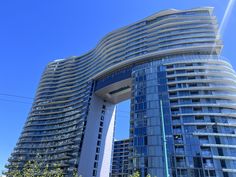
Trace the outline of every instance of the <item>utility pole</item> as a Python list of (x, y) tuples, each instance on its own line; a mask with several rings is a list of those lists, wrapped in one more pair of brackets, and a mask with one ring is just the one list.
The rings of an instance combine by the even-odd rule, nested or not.
[(164, 121), (163, 108), (162, 99), (160, 99), (160, 107), (161, 115), (162, 131), (163, 138), (164, 152), (165, 168), (166, 173), (166, 177), (170, 177), (168, 169), (168, 165), (167, 150), (167, 144), (165, 132), (165, 125)]

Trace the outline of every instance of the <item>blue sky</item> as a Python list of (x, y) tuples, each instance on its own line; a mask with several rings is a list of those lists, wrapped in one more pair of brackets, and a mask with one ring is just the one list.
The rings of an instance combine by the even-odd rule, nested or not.
[[(78, 0), (20, 0), (7, 0), (0, 2), (0, 83), (0, 168), (1, 171), (16, 143), (22, 129), (31, 105), (32, 99), (8, 96), (5, 94), (18, 95), (33, 98), (42, 72), (47, 63), (55, 59), (76, 55), (80, 55), (93, 48), (102, 37), (109, 32), (120, 27), (127, 25), (159, 11), (170, 8), (185, 9), (203, 6), (215, 6), (215, 14), (220, 22), (223, 16), (228, 0), (112, 0), (88, 0), (84, 1)], [(234, 45), (236, 40), (236, 9), (234, 8), (226, 26), (223, 39), (225, 47), (222, 54), (231, 60), (232, 65), (236, 68), (236, 54)], [(118, 113), (116, 138), (120, 139), (128, 136), (129, 118), (129, 102), (118, 105)]]

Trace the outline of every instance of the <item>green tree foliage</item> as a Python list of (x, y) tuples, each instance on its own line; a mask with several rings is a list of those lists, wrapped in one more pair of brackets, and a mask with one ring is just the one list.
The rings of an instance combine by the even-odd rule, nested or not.
[(29, 161), (24, 165), (23, 169), (22, 174), (24, 177), (39, 177), (41, 176), (41, 172), (40, 167), (38, 163), (39, 162), (33, 161)]
[(134, 173), (134, 174), (129, 177), (140, 177), (140, 173), (137, 171), (135, 172)]
[[(22, 170), (18, 170), (20, 169), (17, 167), (11, 168), (8, 172), (2, 173), (4, 174), (8, 177), (62, 177), (64, 176), (63, 171), (60, 166), (59, 164), (54, 164), (52, 169), (50, 169), (48, 164), (44, 165), (45, 164), (34, 161), (28, 161), (24, 166)], [(77, 177), (82, 177), (81, 175), (79, 176), (77, 171), (76, 168), (73, 172), (73, 177)], [(140, 177), (140, 174), (137, 170), (134, 174), (129, 176), (130, 177)], [(149, 175), (147, 175), (147, 177), (152, 177)]]
[(42, 177), (50, 177), (51, 173), (49, 170), (49, 165), (48, 164), (46, 165), (45, 166), (42, 170), (42, 175), (41, 173)]
[(50, 169), (48, 163), (47, 165), (43, 165), (43, 163), (41, 163), (34, 161), (28, 161), (24, 166), (22, 170), (18, 170), (20, 169), (17, 167), (11, 167), (8, 171), (4, 173), (7, 177), (62, 177), (64, 176), (63, 171), (60, 166), (59, 164), (54, 164), (52, 169)]
[(8, 177), (22, 177), (22, 174), (18, 167), (19, 166), (14, 166), (16, 167), (10, 168), (12, 169), (6, 172), (4, 172), (2, 173)]
[(63, 177), (64, 175), (63, 176), (63, 171), (60, 167), (60, 165), (56, 164), (52, 165), (54, 166), (54, 170), (51, 171), (51, 173), (52, 177)]
[[(140, 174), (137, 170), (136, 172), (129, 176), (130, 177), (140, 177)], [(145, 177), (151, 177), (151, 175), (149, 174)]]
[(78, 173), (78, 172), (75, 168), (73, 171), (73, 177), (79, 177), (83, 177), (81, 175), (79, 176)]

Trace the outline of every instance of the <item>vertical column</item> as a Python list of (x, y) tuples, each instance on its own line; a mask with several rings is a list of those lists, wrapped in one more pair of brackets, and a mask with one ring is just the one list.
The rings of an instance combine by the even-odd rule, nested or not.
[(80, 158), (78, 171), (80, 176), (81, 175), (84, 177), (90, 177), (95, 176), (100, 177), (107, 177), (109, 176), (111, 160), (114, 129), (115, 115), (115, 105), (105, 101), (93, 94), (91, 101), (88, 114), (87, 121), (82, 149)]

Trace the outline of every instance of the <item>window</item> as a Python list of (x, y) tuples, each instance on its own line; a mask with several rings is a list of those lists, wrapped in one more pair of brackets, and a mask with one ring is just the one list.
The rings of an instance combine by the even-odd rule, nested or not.
[(200, 103), (200, 99), (192, 99), (192, 103)]
[(174, 139), (175, 144), (182, 144), (183, 142), (183, 140), (182, 135), (176, 135), (175, 134)]
[(98, 139), (101, 139), (102, 135), (103, 134), (98, 134)]
[(199, 136), (200, 145), (201, 144), (205, 144), (209, 143), (208, 137), (206, 136)]
[(100, 146), (101, 145), (101, 141), (97, 141), (97, 146)]
[(211, 159), (206, 158), (208, 159), (203, 159), (203, 163), (205, 168), (210, 168), (214, 167), (213, 160)]
[(182, 157), (176, 157), (176, 163), (177, 167), (185, 167), (185, 159)]
[(201, 151), (202, 155), (206, 156), (210, 156), (211, 154), (211, 149), (208, 147), (201, 147)]
[(198, 112), (202, 112), (202, 107), (194, 107), (193, 110), (194, 111)]
[(100, 148), (98, 146), (96, 149), (96, 153), (99, 153), (100, 152)]
[(98, 163), (96, 162), (94, 162), (94, 168), (97, 168), (98, 167)]
[(100, 126), (99, 131), (101, 134), (102, 132), (102, 128)]
[(175, 150), (176, 154), (184, 154), (184, 148), (180, 146), (175, 146)]
[(97, 175), (97, 171), (95, 170), (93, 170), (93, 176), (96, 176)]
[(197, 120), (203, 121), (204, 120), (204, 116), (200, 115), (196, 115), (195, 118), (195, 120), (199, 121)]

